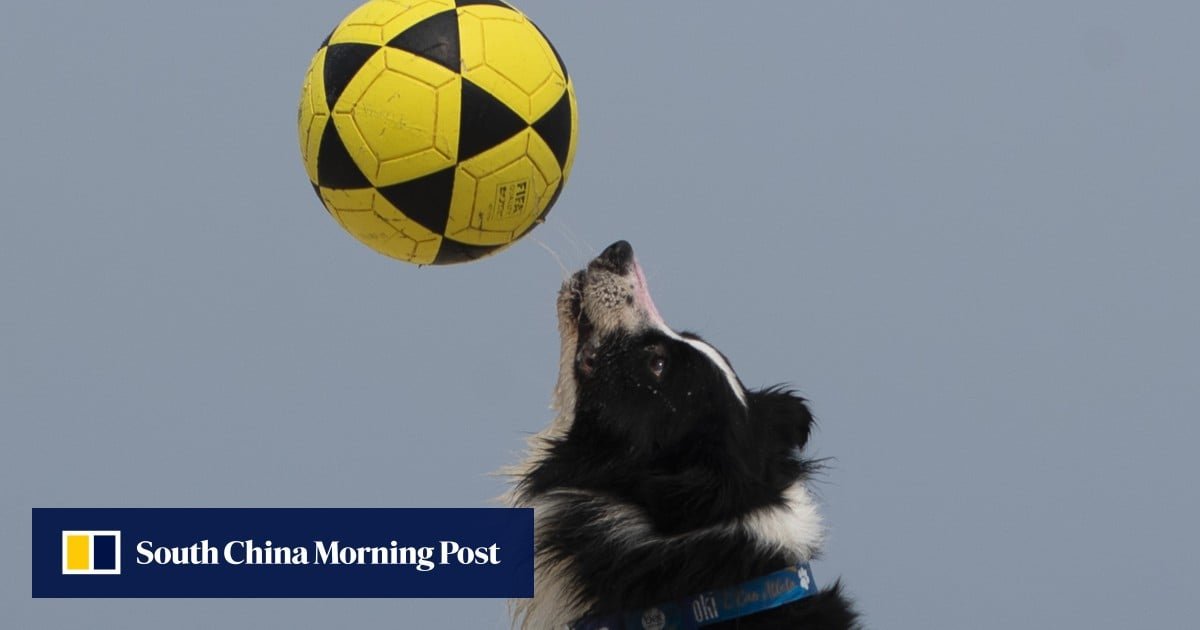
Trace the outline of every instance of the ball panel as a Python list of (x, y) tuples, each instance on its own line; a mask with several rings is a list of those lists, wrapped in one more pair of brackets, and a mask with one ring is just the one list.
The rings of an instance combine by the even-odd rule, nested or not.
[(508, 4), (501, 2), (467, 2), (457, 4), (459, 16), (469, 16), (481, 19), (495, 18), (500, 19), (507, 19), (513, 21), (526, 21), (526, 17), (520, 10)]
[(477, 245), (498, 245), (512, 241), (515, 235), (525, 231), (541, 213), (541, 202), (548, 199), (548, 185), (560, 177), (557, 164), (548, 148), (530, 129), (498, 146), (460, 165), (445, 234), (457, 241)]
[(560, 99), (544, 116), (533, 124), (534, 129), (553, 153), (561, 168), (565, 168), (571, 147), (573, 133), (572, 94), (565, 89)]
[(507, 140), (526, 128), (527, 124), (522, 117), (482, 88), (467, 79), (463, 79), (461, 92), (462, 114), (457, 154), (459, 161), (465, 161)]
[(531, 123), (539, 118), (556, 103), (566, 85), (566, 81), (555, 57), (539, 31), (518, 12), (488, 5), (482, 5), (460, 9), (460, 43), (463, 61), (463, 75), (483, 88)]
[(566, 161), (562, 169), (564, 176), (564, 184), (572, 169), (578, 144), (579, 117), (577, 101), (573, 83), (572, 81), (568, 80), (567, 92), (570, 100), (571, 120), (571, 127), (569, 148)]
[(370, 185), (366, 178), (347, 150), (342, 137), (334, 123), (330, 121), (325, 125), (317, 158), (317, 183), (323, 187), (351, 189), (369, 187)]
[(321, 49), (314, 57), (308, 69), (303, 84), (298, 115), (298, 122), (301, 154), (310, 183), (318, 181), (317, 170), (317, 158), (323, 132), (329, 117), (329, 112), (326, 105), (323, 81), (323, 72), (325, 51)]
[(375, 55), (381, 49), (377, 46), (364, 44), (336, 44), (325, 48), (325, 61), (323, 71), (323, 83), (325, 90), (327, 107), (331, 110), (336, 110), (338, 100), (348, 84), (355, 80), (363, 68)]
[(530, 23), (542, 36), (542, 37), (550, 51), (553, 55), (563, 78), (568, 81), (570, 80), (570, 76), (563, 61), (561, 56), (545, 34), (531, 19)]
[(344, 229), (364, 244), (378, 252), (397, 259), (420, 264), (430, 264), (435, 258), (442, 237), (426, 229), (401, 213), (376, 191), (372, 189), (352, 190), (334, 190), (321, 188), (322, 199), (327, 206), (334, 209), (332, 213)]
[(461, 243), (449, 238), (443, 238), (440, 248), (432, 264), (439, 265), (455, 264), (469, 262), (489, 256), (507, 248), (509, 244), (498, 246), (478, 246)]
[(482, 66), (485, 62), (483, 46), (483, 25), (478, 16), (459, 10), (460, 51), (461, 59), (460, 71), (464, 73)]
[(352, 235), (357, 239), (373, 248), (388, 241), (398, 233), (398, 229), (375, 211), (375, 194), (372, 189), (344, 190), (321, 188), (322, 196), (338, 222)]
[[(455, 138), (459, 135), (461, 100), (461, 75), (434, 64), (400, 51), (388, 50), (385, 55), (385, 61), (390, 71), (404, 74), (429, 86), (434, 96), (431, 150), (436, 152), (440, 158), (434, 160), (431, 156), (428, 165), (423, 160), (417, 165), (406, 165), (394, 163), (385, 158), (380, 170), (379, 180), (380, 184), (387, 184), (422, 175), (451, 165), (458, 160)], [(395, 97), (405, 98), (402, 94)]]
[(464, 170), (463, 164), (456, 165), (451, 201), (448, 207), (447, 220), (443, 235), (450, 234), (451, 236), (463, 230), (471, 227), (471, 221), (473, 217), (473, 204), (475, 199), (478, 186), (477, 178)]
[(461, 63), (457, 15), (455, 11), (449, 10), (434, 15), (403, 31), (387, 43), (388, 47), (409, 52), (414, 55), (430, 60), (453, 72), (459, 72)]
[(535, 121), (542, 118), (553, 109), (566, 93), (566, 80), (559, 75), (548, 75), (545, 83), (529, 96), (531, 118)]
[(334, 111), (334, 119), (355, 162), (375, 185), (388, 185), (413, 179), (453, 166), (456, 160), (456, 147), (451, 139), (456, 136), (460, 117), (459, 76), (435, 63), (400, 50), (384, 49), (383, 53), (372, 58), (349, 84)]
[[(526, 154), (532, 164), (538, 171), (544, 181), (549, 185), (557, 182), (565, 176), (557, 158), (553, 151), (546, 143), (538, 133), (530, 133), (528, 146)], [(541, 205), (539, 204), (538, 208), (540, 212)]]
[(393, 0), (373, 0), (358, 8), (345, 18), (329, 38), (330, 44), (343, 43), (362, 43), (383, 45), (408, 28), (433, 15), (454, 7), (453, 0), (426, 0), (422, 2), (397, 2)]
[(382, 40), (386, 42), (395, 38), (400, 34), (432, 16), (453, 9), (455, 4), (452, 0), (428, 0), (420, 2), (389, 0), (394, 5), (408, 8), (383, 25), (381, 32)]
[[(453, 83), (456, 87), (461, 79), (459, 73), (448, 69), (437, 63), (403, 50), (388, 48), (384, 48), (384, 61), (388, 70), (406, 75), (432, 88), (441, 88)], [(397, 100), (405, 95), (396, 95)]]
[(448, 220), (454, 188), (455, 176), (455, 167), (450, 168), (410, 181), (378, 189), (380, 194), (402, 213), (435, 234), (444, 234)]
[(560, 189), (566, 177), (553, 152), (538, 134), (531, 132), (525, 158), (536, 170), (534, 191), (535, 197), (530, 208), (514, 226), (512, 239), (515, 240), (526, 233), (546, 216), (553, 201), (557, 197), (556, 191)]

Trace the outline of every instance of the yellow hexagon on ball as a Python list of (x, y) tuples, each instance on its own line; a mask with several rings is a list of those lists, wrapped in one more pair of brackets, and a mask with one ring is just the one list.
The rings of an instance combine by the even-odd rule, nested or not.
[(576, 147), (577, 111), (573, 86), (560, 56), (539, 29), (521, 12), (500, 0), (371, 0), (347, 16), (332, 32), (314, 56), (303, 85), (298, 116), (301, 152), (310, 182), (329, 213), (345, 230), (375, 251), (406, 262), (438, 265), (472, 261), (504, 249), (542, 222), (560, 194), (570, 171)]

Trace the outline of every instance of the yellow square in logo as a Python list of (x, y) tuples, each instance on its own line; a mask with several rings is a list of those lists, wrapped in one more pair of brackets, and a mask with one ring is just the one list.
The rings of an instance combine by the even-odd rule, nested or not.
[(91, 568), (90, 563), (90, 547), (91, 537), (86, 535), (68, 535), (66, 538), (66, 569), (71, 570), (88, 570)]

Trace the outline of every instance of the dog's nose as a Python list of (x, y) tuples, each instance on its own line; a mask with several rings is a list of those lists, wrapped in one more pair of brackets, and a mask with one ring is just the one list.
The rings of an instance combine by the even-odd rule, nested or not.
[(633, 247), (626, 241), (620, 240), (607, 247), (591, 264), (601, 266), (619, 274), (623, 274), (627, 272), (629, 267), (633, 260)]

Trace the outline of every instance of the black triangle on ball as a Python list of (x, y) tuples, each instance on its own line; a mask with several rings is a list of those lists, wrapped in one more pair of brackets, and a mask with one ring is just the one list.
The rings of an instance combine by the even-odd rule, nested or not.
[(456, 72), (461, 72), (461, 63), (459, 29), (457, 14), (453, 9), (434, 15), (416, 24), (399, 34), (388, 43), (388, 47), (399, 49), (430, 60)]
[(379, 46), (357, 43), (347, 43), (343, 44), (332, 44), (327, 47), (323, 74), (328, 109), (332, 112), (335, 104), (347, 85), (372, 56), (379, 50)]
[(522, 117), (485, 90), (464, 77), (462, 83), (461, 114), (458, 151), (457, 155), (460, 162), (471, 158), (507, 140), (529, 126)]
[(450, 167), (416, 179), (394, 185), (378, 188), (379, 193), (402, 213), (435, 234), (442, 234), (447, 226), (454, 185), (456, 167)]
[(554, 154), (561, 168), (565, 170), (571, 144), (572, 113), (569, 92), (565, 89), (562, 97), (548, 112), (532, 125), (535, 131), (543, 138)]
[(358, 189), (371, 187), (370, 183), (355, 163), (345, 147), (334, 123), (331, 118), (326, 123), (319, 147), (317, 159), (317, 183), (322, 187), (337, 189)]
[(473, 5), (489, 5), (498, 6), (511, 9), (511, 6), (499, 0), (456, 0), (456, 7), (461, 7)]
[(439, 249), (432, 264), (439, 265), (462, 263), (477, 260), (507, 246), (507, 245), (486, 246), (466, 244), (444, 236)]

